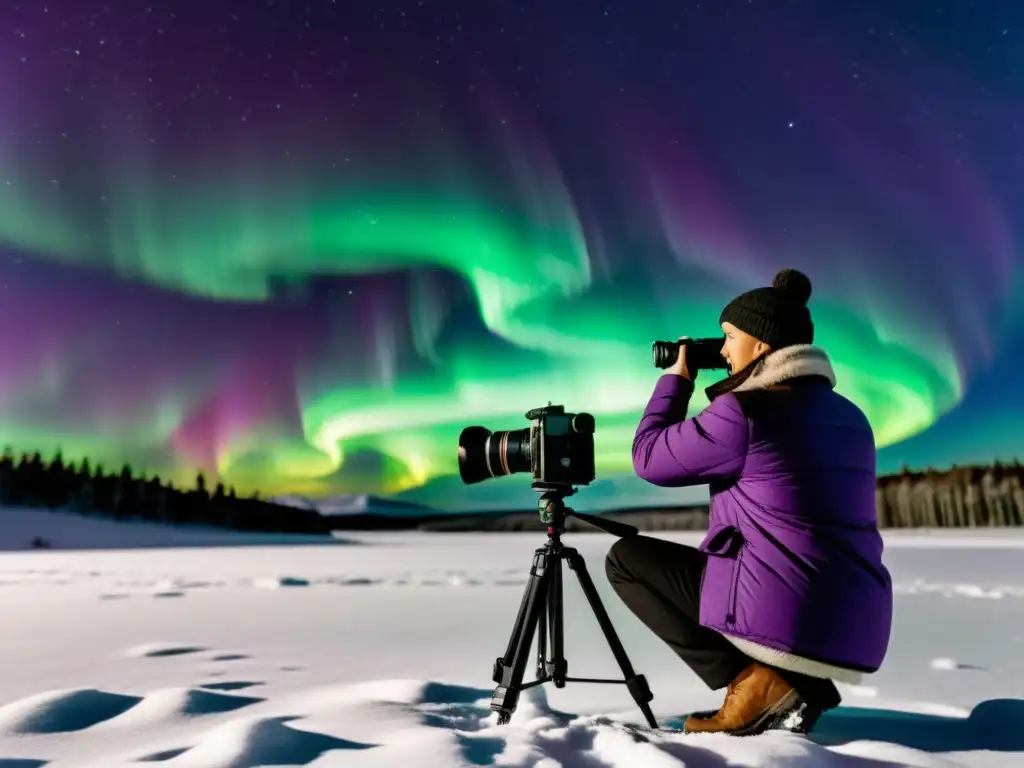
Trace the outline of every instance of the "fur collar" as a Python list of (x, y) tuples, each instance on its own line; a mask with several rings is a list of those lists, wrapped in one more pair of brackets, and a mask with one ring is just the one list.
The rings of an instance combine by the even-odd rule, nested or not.
[(743, 370), (707, 388), (706, 393), (709, 401), (727, 392), (765, 389), (795, 378), (813, 376), (825, 378), (831, 387), (836, 387), (836, 378), (828, 356), (821, 348), (808, 344), (789, 346), (769, 353), (754, 361)]

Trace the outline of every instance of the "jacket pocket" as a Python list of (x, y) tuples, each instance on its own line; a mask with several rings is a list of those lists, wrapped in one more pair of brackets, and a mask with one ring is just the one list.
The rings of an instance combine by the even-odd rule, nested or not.
[(741, 541), (733, 564), (729, 590), (727, 606), (726, 623), (731, 626), (736, 624), (736, 608), (738, 592), (738, 586), (743, 555), (746, 548), (745, 543)]
[(710, 556), (716, 557), (729, 558), (737, 556), (741, 550), (744, 540), (741, 532), (735, 526), (725, 525), (718, 527), (712, 527), (707, 534), (699, 547), (700, 551)]

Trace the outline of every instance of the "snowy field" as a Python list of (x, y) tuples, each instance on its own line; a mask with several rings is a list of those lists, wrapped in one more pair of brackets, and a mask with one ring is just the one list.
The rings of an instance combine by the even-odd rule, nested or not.
[[(623, 686), (571, 683), (561, 691), (545, 685), (526, 694), (509, 726), (495, 726), (488, 709), (491, 666), (505, 648), (534, 549), (544, 541), (538, 534), (359, 534), (348, 543), (290, 546), (256, 541), (171, 538), (160, 548), (157, 528), (122, 527), (118, 545), (150, 548), (100, 549), (105, 522), (85, 521), (78, 532), (89, 549), (0, 553), (0, 768), (117, 768), (124, 766), (215, 768), (298, 765), (380, 768), (446, 768), (487, 765), (548, 768), (724, 768), (728, 766), (876, 768), (895, 766), (1024, 766), (1024, 532), (890, 536), (887, 559), (898, 585), (894, 639), (886, 666), (859, 688), (844, 687), (844, 707), (825, 716), (812, 739), (778, 733), (740, 740), (722, 735), (634, 734), (615, 724), (642, 720)], [(719, 706), (722, 694), (705, 691), (680, 661), (618, 604), (604, 577), (603, 558), (613, 539), (605, 534), (571, 534), (565, 538), (583, 553), (634, 665), (651, 683), (658, 720), (674, 726), (688, 710)], [(571, 676), (617, 676), (617, 668), (571, 574), (566, 574), (567, 654)], [(13, 549), (11, 530), (13, 511), (0, 510), (0, 544)], [(696, 543), (695, 534), (665, 536)]]

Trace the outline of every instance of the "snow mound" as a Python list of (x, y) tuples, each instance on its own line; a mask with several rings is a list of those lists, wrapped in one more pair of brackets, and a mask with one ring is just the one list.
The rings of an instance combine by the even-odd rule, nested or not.
[(217, 586), (224, 586), (224, 582), (213, 582), (206, 580), (192, 580), (184, 578), (166, 578), (160, 580), (153, 585), (154, 592), (179, 591), (207, 588)]
[[(579, 716), (550, 707), (543, 687), (525, 690), (510, 725), (498, 726), (489, 706), (490, 690), (435, 681), (384, 680), (308, 691), (288, 702), (292, 710), (306, 712), (302, 725), (311, 730), (337, 728), (340, 723), (365, 742), (377, 744), (349, 762), (339, 759), (338, 764), (375, 768), (412, 763), (419, 765), (543, 766), (547, 768), (628, 768), (639, 765), (661, 768), (721, 768), (726, 765), (766, 768), (875, 768), (882, 765), (933, 768), (950, 764), (932, 752), (992, 749), (1011, 751), (1024, 747), (1024, 739), (1008, 726), (1024, 713), (1024, 702), (1012, 700), (985, 702), (964, 718), (907, 711), (843, 708), (825, 716), (812, 740), (780, 731), (745, 740), (719, 734), (689, 736), (670, 730), (653, 730), (624, 722), (639, 715), (635, 712), (614, 716)], [(664, 727), (679, 729), (682, 715), (663, 720)]]
[(103, 725), (122, 727), (136, 727), (161, 723), (182, 719), (229, 712), (262, 702), (261, 698), (229, 694), (195, 688), (169, 688), (148, 693), (143, 699), (130, 709), (112, 719), (107, 720)]
[[(397, 765), (438, 766), (535, 766), (547, 768), (721, 768), (732, 765), (754, 768), (936, 768), (953, 765), (936, 753), (1024, 751), (1024, 733), (1013, 726), (1024, 718), (1024, 700), (985, 700), (965, 717), (909, 711), (841, 707), (823, 717), (812, 739), (778, 731), (743, 740), (721, 734), (686, 735), (677, 731), (684, 715), (662, 718), (662, 730), (635, 725), (637, 712), (581, 716), (551, 707), (541, 686), (524, 691), (511, 723), (500, 727), (489, 708), (490, 690), (438, 681), (390, 679), (304, 689), (273, 701), (274, 712), (235, 717), (229, 713), (264, 700), (189, 688), (161, 689), (142, 698), (91, 690), (50, 692), (0, 708), (3, 735), (41, 734), (90, 728), (93, 734), (116, 725), (124, 735), (151, 733), (155, 738), (147, 752), (133, 748), (132, 764), (158, 762), (171, 768), (251, 768), (255, 766), (324, 764), (387, 768)], [(209, 729), (182, 731), (180, 722), (208, 715), (225, 715)], [(111, 767), (125, 765), (109, 754), (101, 764)]]
[[(382, 680), (309, 690), (277, 703), (303, 715), (300, 723), (288, 726), (285, 720), (245, 720), (208, 736), (197, 748), (184, 754), (203, 761), (180, 764), (216, 768), (239, 765), (243, 754), (271, 762), (262, 752), (244, 752), (243, 744), (252, 744), (261, 728), (281, 751), (272, 754), (279, 761), (297, 765), (310, 754), (297, 750), (320, 746), (306, 740), (308, 732), (331, 731), (348, 743), (332, 749), (362, 749), (356, 758), (339, 756), (336, 764), (378, 768), (410, 763), (428, 766), (470, 765), (543, 766), (550, 768), (630, 768), (636, 764), (658, 768), (721, 768), (727, 764), (755, 768), (875, 768), (893, 766), (937, 768), (951, 764), (931, 752), (995, 749), (1010, 752), (1024, 748), (1024, 738), (1010, 727), (1024, 712), (1024, 702), (1014, 700), (986, 701), (967, 716), (938, 715), (898, 710), (842, 708), (826, 715), (812, 739), (778, 731), (745, 740), (719, 734), (689, 736), (676, 731), (682, 723), (682, 715), (663, 720), (664, 730), (653, 730), (626, 722), (639, 713), (611, 716), (580, 716), (549, 707), (543, 687), (525, 690), (510, 725), (498, 726), (489, 706), (490, 690), (435, 681)], [(300, 736), (287, 729), (303, 728)]]
[(153, 658), (184, 655), (199, 653), (208, 650), (201, 646), (190, 645), (181, 643), (165, 642), (154, 642), (131, 647), (124, 652), (125, 656), (131, 658)]
[(254, 587), (265, 589), (274, 589), (292, 587), (306, 587), (310, 586), (310, 580), (302, 577), (288, 576), (280, 576), (278, 577), (264, 577), (253, 579), (252, 583)]
[(15, 735), (63, 733), (83, 730), (120, 715), (140, 702), (138, 697), (92, 689), (73, 689), (69, 690), (43, 692), (0, 707), (0, 735)]
[(170, 767), (185, 766), (192, 768), (251, 768), (255, 766), (288, 765), (307, 765), (326, 752), (334, 750), (355, 750), (370, 749), (373, 745), (302, 730), (287, 724), (295, 717), (280, 716), (239, 719), (231, 721), (210, 731), (194, 746), (181, 752), (164, 764)]
[(964, 663), (948, 657), (941, 657), (932, 659), (929, 666), (932, 670), (941, 671), (974, 670), (980, 670), (984, 668), (974, 664)]
[(211, 690), (228, 691), (240, 690), (257, 686), (263, 685), (263, 683), (258, 681), (213, 681), (213, 682), (201, 684), (199, 687)]

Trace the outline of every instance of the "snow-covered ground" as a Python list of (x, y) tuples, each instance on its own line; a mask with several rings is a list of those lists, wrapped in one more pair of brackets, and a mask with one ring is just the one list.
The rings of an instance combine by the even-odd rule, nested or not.
[(364, 494), (342, 495), (315, 499), (300, 495), (286, 495), (273, 498), (272, 502), (301, 509), (314, 510), (325, 516), (338, 516), (368, 514), (399, 516), (420, 516), (438, 514), (438, 511), (423, 505), (406, 501)]
[[(157, 548), (117, 551), (40, 551), (0, 553), (0, 767), (115, 768), (126, 765), (207, 768), (297, 765), (426, 768), (490, 765), (548, 768), (724, 768), (728, 766), (879, 768), (895, 766), (1024, 766), (1024, 532), (889, 536), (888, 561), (899, 586), (892, 651), (883, 670), (857, 688), (844, 687), (845, 706), (825, 717), (813, 739), (778, 733), (752, 738), (631, 733), (615, 723), (641, 719), (623, 686), (571, 683), (560, 691), (548, 685), (530, 690), (508, 726), (495, 726), (488, 709), (492, 661), (504, 651), (534, 549), (544, 540), (536, 534), (365, 534), (356, 545)], [(634, 664), (651, 682), (659, 720), (672, 725), (692, 709), (718, 706), (721, 695), (703, 690), (694, 676), (613, 597), (604, 576), (603, 557), (613, 539), (604, 534), (570, 534), (566, 539), (583, 553)], [(567, 652), (571, 675), (616, 676), (617, 668), (571, 574), (566, 574)], [(675, 534), (669, 538), (696, 542), (694, 534)]]
[[(327, 535), (310, 535), (251, 533), (199, 526), (170, 526), (141, 521), (118, 521), (102, 516), (89, 517), (67, 512), (20, 508), (0, 508), (0, 551), (20, 551), (33, 548), (33, 540), (44, 540), (49, 549), (108, 549), (166, 547), (225, 547), (281, 544), (286, 543), (292, 546), (307, 544), (323, 545), (333, 539)], [(1, 763), (0, 768), (8, 768)]]

